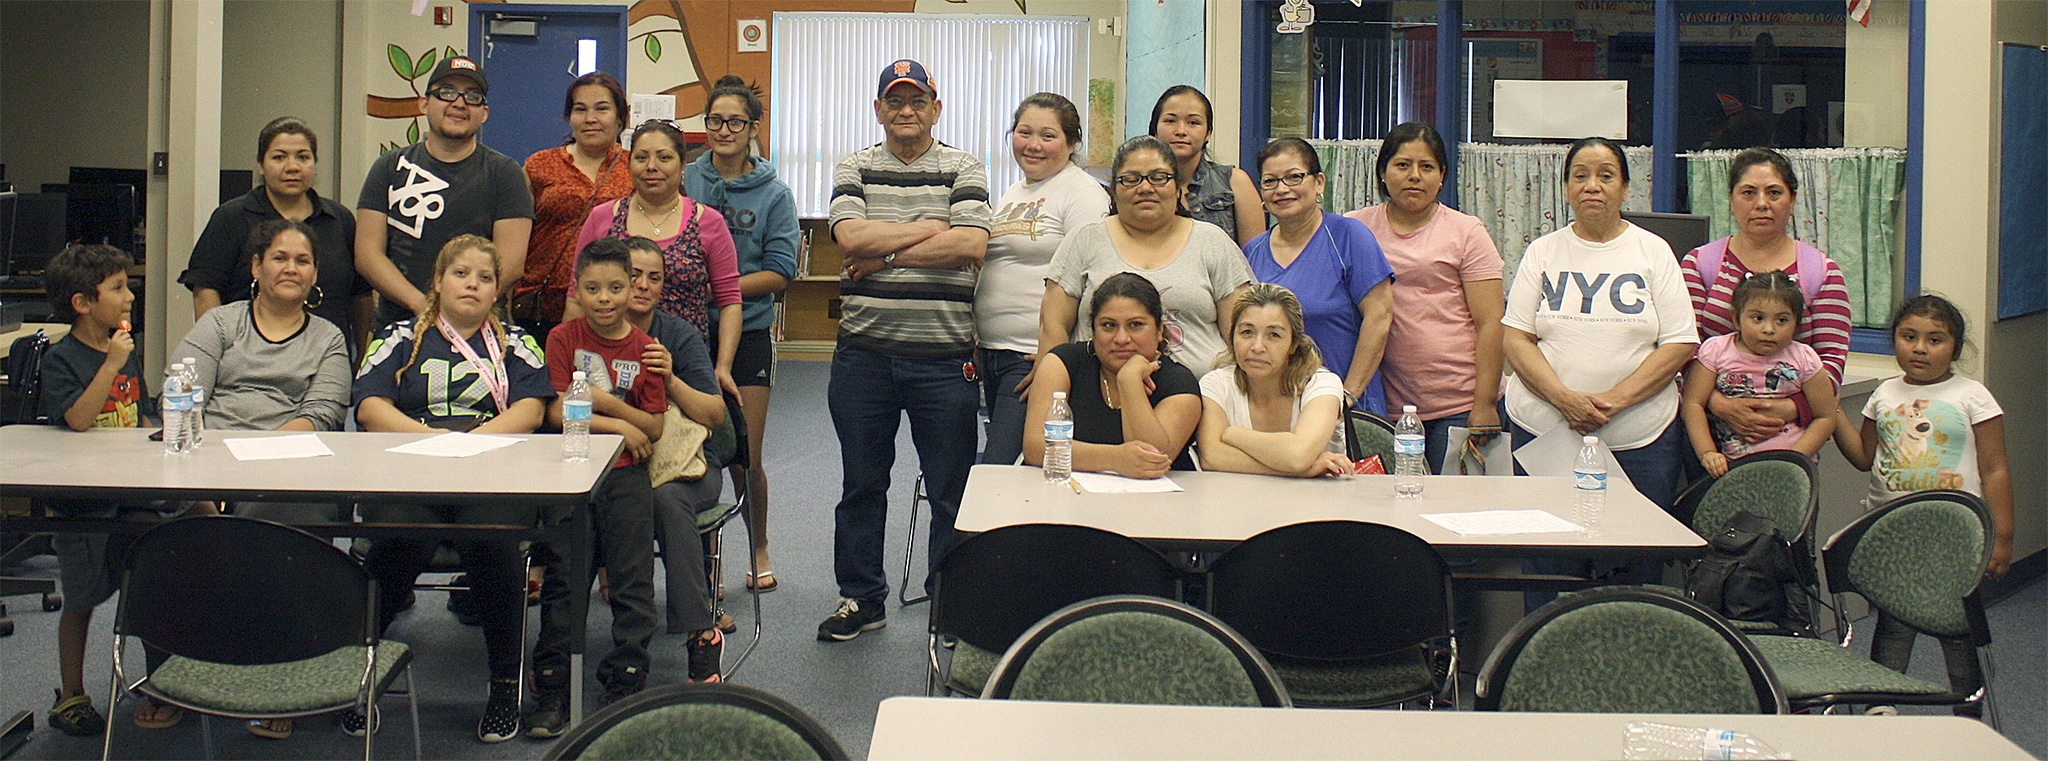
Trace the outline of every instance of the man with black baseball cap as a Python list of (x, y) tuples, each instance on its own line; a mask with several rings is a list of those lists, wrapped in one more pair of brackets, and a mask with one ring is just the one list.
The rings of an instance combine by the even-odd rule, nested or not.
[(358, 202), (355, 249), (356, 267), (383, 297), (377, 321), (382, 325), (413, 317), (423, 310), (435, 259), (444, 242), (464, 233), (490, 238), (498, 249), (502, 268), (498, 281), (505, 289), (522, 274), (535, 205), (520, 162), (479, 143), (478, 132), (489, 116), (488, 81), (482, 67), (470, 58), (455, 55), (436, 64), (421, 102), (429, 129), (420, 142), (384, 154), (370, 167)]
[(953, 521), (976, 450), (977, 379), (973, 363), (976, 269), (985, 254), (991, 220), (985, 168), (975, 155), (936, 142), (930, 132), (942, 111), (935, 82), (921, 63), (903, 58), (883, 67), (873, 107), (887, 140), (849, 156), (837, 166), (829, 210), (832, 235), (843, 249), (842, 312), (827, 400), (841, 449), (843, 495), (835, 510), (835, 569), (841, 598), (838, 610), (819, 625), (820, 640), (844, 641), (885, 625), (884, 607), (888, 594), (883, 555), (889, 479), (901, 417), (908, 414), (932, 509), (929, 543), (930, 567), (936, 568), (952, 541)]

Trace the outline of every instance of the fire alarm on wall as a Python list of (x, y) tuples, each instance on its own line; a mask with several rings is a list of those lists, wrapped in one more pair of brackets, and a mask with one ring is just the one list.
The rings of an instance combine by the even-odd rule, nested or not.
[(453, 6), (434, 6), (434, 23), (438, 26), (452, 26), (454, 22)]

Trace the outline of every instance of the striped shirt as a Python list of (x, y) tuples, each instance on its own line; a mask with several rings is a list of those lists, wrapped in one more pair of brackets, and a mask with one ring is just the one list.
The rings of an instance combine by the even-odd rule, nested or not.
[[(860, 280), (841, 278), (842, 313), (837, 339), (844, 345), (902, 357), (946, 357), (970, 354), (976, 345), (972, 307), (977, 277), (972, 267), (943, 269), (886, 267)], [(851, 219), (903, 224), (941, 218), (953, 225), (989, 229), (992, 225), (986, 174), (982, 162), (974, 155), (935, 142), (923, 155), (906, 164), (880, 144), (855, 152), (837, 164), (830, 208), (830, 225)]]
[[(1817, 352), (1831, 377), (1839, 387), (1842, 378), (1851, 335), (1851, 313), (1845, 279), (1838, 265), (1830, 258), (1826, 260), (1826, 275), (1817, 296), (1806, 306), (1794, 339), (1809, 346)], [(1700, 339), (1737, 332), (1731, 300), (1735, 288), (1752, 273), (1732, 251), (1723, 256), (1719, 272), (1710, 289), (1698, 271), (1698, 249), (1684, 256), (1681, 268), (1697, 319)]]

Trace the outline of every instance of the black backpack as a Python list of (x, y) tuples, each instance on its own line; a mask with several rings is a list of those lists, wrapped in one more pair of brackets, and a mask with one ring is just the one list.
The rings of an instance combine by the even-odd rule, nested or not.
[(44, 355), (51, 344), (43, 330), (14, 339), (6, 359), (7, 381), (5, 399), (0, 401), (0, 425), (31, 423), (43, 424), (49, 422), (41, 413), (41, 371)]
[(1783, 539), (1773, 521), (1738, 509), (1709, 541), (1708, 554), (1687, 569), (1685, 589), (1689, 597), (1731, 620), (1769, 623), (1786, 633), (1810, 633), (1811, 617), (1806, 598), (1811, 563), (1802, 564), (1793, 547)]

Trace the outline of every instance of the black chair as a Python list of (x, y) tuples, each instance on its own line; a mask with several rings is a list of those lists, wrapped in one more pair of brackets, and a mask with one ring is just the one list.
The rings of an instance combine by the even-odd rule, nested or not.
[(558, 740), (543, 757), (549, 761), (581, 759), (848, 759), (848, 754), (823, 726), (789, 702), (763, 691), (726, 683), (680, 683), (639, 693), (590, 716)]
[[(737, 397), (726, 393), (727, 418), (725, 425), (712, 432), (705, 445), (707, 452), (726, 464), (725, 471), (730, 476), (734, 494), (734, 500), (717, 502), (700, 511), (696, 517), (697, 529), (703, 544), (709, 587), (713, 592), (713, 611), (715, 620), (726, 618), (719, 592), (723, 587), (722, 530), (735, 518), (742, 518), (750, 505), (749, 480), (753, 465), (745, 417)], [(753, 615), (751, 638), (729, 667), (721, 667), (722, 675), (729, 677), (738, 671), (760, 642), (762, 635), (761, 593), (751, 594)], [(751, 550), (748, 554), (749, 579), (759, 573)], [(748, 526), (750, 532), (760, 529)], [(717, 477), (712, 472), (704, 477)]]
[(1785, 693), (1753, 644), (1712, 611), (1685, 597), (1648, 587), (1616, 586), (1565, 594), (1522, 619), (1496, 647), (1479, 675), (1475, 707), (1479, 710), (1585, 713), (1789, 713)]
[[(1441, 556), (1425, 541), (1396, 527), (1349, 521), (1328, 521), (1292, 525), (1263, 532), (1230, 549), (1211, 568), (1209, 610), (1255, 645), (1279, 673), (1296, 705), (1354, 707), (1389, 705), (1440, 694), (1450, 687), (1450, 704), (1455, 705), (1456, 646), (1452, 636), (1450, 574)], [(1447, 667), (1437, 655), (1448, 655)]]
[[(1161, 554), (1127, 537), (1094, 528), (1067, 525), (1033, 524), (1003, 527), (969, 537), (955, 546), (941, 562), (929, 619), (927, 695), (942, 686), (950, 691), (979, 696), (1002, 653), (1040, 619), (1073, 603), (1108, 595), (1144, 595), (1178, 599), (1180, 579)], [(954, 654), (944, 669), (940, 665), (940, 651), (950, 638)]]
[(912, 587), (911, 583), (918, 541), (918, 519), (921, 504), (929, 499), (923, 473), (919, 470), (914, 480), (907, 529), (902, 580), (898, 588), (898, 596), (899, 604), (906, 607), (930, 601), (931, 595), (911, 592)]
[(1011, 646), (990, 676), (983, 698), (1080, 702), (1285, 707), (1292, 706), (1285, 686), (1260, 653), (1236, 631), (1207, 613), (1175, 601), (1145, 596), (1108, 596), (1069, 605), (1038, 622)]
[[(41, 329), (12, 341), (6, 363), (8, 404), (0, 405), (0, 425), (27, 424), (48, 424), (48, 418), (41, 413), (41, 368), (43, 357), (52, 342)], [(62, 598), (54, 579), (29, 577), (0, 576), (0, 598), (39, 594), (43, 611), (56, 611), (62, 608)], [(40, 533), (23, 536), (0, 536), (0, 547), (8, 548), (0, 556), (0, 568), (6, 568), (38, 555), (54, 554), (50, 534)], [(14, 628), (4, 603), (0, 601), (0, 636), (10, 636)], [(26, 514), (29, 508), (26, 500), (9, 498), (5, 509), (12, 513)]]
[[(114, 627), (114, 658), (108, 705), (126, 688), (203, 715), (207, 756), (212, 757), (210, 715), (239, 719), (292, 719), (354, 708), (368, 713), (372, 727), (378, 722), (377, 700), (401, 673), (406, 674), (414, 727), (415, 756), (420, 755), (417, 697), (407, 668), (412, 655), (403, 643), (378, 640), (376, 583), (358, 562), (326, 540), (286, 526), (248, 518), (215, 516), (178, 519), (143, 532), (129, 551)], [(169, 658), (149, 676), (128, 685), (122, 655), (131, 636), (169, 653)], [(111, 754), (112, 721), (103, 744), (103, 759)], [(364, 758), (370, 758), (374, 731), (364, 736)]]
[[(1750, 638), (1781, 678), (1795, 708), (1806, 709), (1844, 704), (1895, 704), (1950, 705), (1982, 704), (1988, 724), (1997, 727), (1997, 716), (1989, 696), (1993, 673), (1990, 653), (1991, 635), (1980, 586), (1994, 543), (1994, 523), (1986, 503), (1977, 495), (1953, 490), (1931, 490), (1906, 495), (1879, 506), (1834, 534), (1823, 551), (1827, 586), (1836, 599), (1836, 624), (1846, 646), (1790, 636), (1754, 636)], [(1975, 652), (1984, 685), (1972, 695), (1890, 670), (1847, 647), (1849, 627), (1842, 614), (1844, 594), (1862, 595), (1876, 609), (1935, 639), (1967, 642)]]

